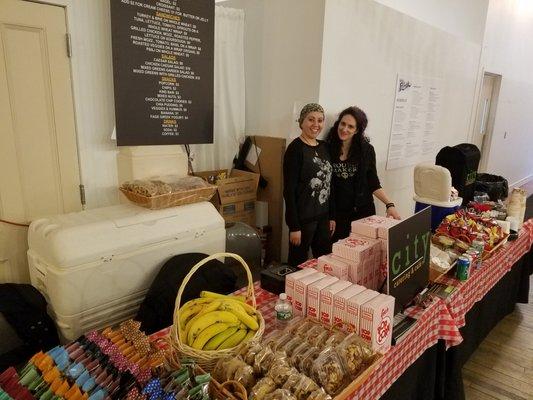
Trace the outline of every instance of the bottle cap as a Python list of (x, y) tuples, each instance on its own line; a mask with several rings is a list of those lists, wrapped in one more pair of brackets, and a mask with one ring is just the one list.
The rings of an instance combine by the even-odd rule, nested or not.
[(282, 300), (286, 300), (287, 298), (287, 297), (286, 293), (280, 293), (279, 298)]

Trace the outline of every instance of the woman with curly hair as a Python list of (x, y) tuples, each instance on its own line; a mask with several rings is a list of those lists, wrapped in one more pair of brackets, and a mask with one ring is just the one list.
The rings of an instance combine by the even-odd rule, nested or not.
[(334, 230), (333, 214), (330, 208), (331, 204), (330, 199), (332, 171), (327, 143), (316, 139), (324, 127), (324, 110), (319, 104), (311, 103), (303, 107), (298, 120), (301, 131), (301, 135), (290, 143), (285, 152), (283, 165), (284, 179), (284, 196), (286, 208), (285, 218), (289, 229), (289, 244), (288, 265), (297, 266), (307, 260), (310, 246), (314, 257), (318, 257), (331, 251), (330, 235)]
[(373, 195), (385, 204), (388, 217), (401, 219), (394, 205), (381, 186), (376, 168), (376, 157), (374, 149), (365, 135), (365, 131), (368, 121), (366, 114), (359, 107), (351, 106), (342, 111), (328, 134), (327, 140), (330, 146), (330, 153), (333, 169), (333, 175), (332, 182), (335, 193), (335, 218), (336, 228), (332, 241), (347, 237), (350, 233), (351, 221), (372, 215), (376, 213)]

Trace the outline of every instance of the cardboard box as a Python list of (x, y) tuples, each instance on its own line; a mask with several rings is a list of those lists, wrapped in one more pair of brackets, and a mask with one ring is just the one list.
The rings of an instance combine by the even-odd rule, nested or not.
[(333, 321), (333, 296), (337, 293), (353, 285), (348, 281), (344, 280), (340, 280), (335, 283), (321, 290), (320, 295), (320, 321), (324, 324), (328, 325), (332, 325)]
[(348, 260), (342, 257), (332, 254), (332, 258), (340, 260), (348, 265), (348, 281), (349, 281), (355, 284), (361, 285), (362, 277), (363, 273), (362, 269), (362, 265), (359, 261)]
[[(348, 323), (346, 313), (347, 301), (351, 298), (367, 289), (362, 286), (353, 284), (352, 285), (337, 293), (333, 295), (333, 324), (344, 323)], [(342, 330), (347, 330), (347, 326), (343, 324)]]
[(333, 254), (349, 260), (360, 262), (362, 262), (368, 258), (374, 258), (376, 252), (381, 251), (381, 245), (378, 240), (365, 237), (358, 235), (352, 233), (348, 238), (340, 240), (333, 244)]
[(350, 327), (352, 331), (356, 332), (360, 332), (360, 309), (362, 305), (371, 300), (379, 295), (379, 293), (375, 291), (370, 289), (366, 289), (347, 300), (346, 307), (345, 321)]
[[(288, 300), (292, 302), (294, 295), (294, 284), (296, 280), (305, 276), (313, 274), (317, 272), (317, 271), (311, 268), (308, 268), (286, 275), (285, 280), (285, 291)], [(293, 306), (294, 309), (294, 303)]]
[(334, 276), (342, 280), (348, 281), (349, 276), (349, 265), (345, 262), (337, 258), (332, 257), (332, 255), (319, 256), (318, 261), (317, 270), (326, 274)]
[[(218, 170), (198, 172), (194, 175), (201, 177), (210, 183), (217, 184), (217, 194), (213, 197), (211, 201), (215, 206), (226, 222), (243, 222), (255, 228), (255, 203), (259, 178), (259, 174), (234, 169), (230, 172), (223, 170)], [(220, 178), (225, 175), (227, 178)]]
[(389, 349), (391, 345), (395, 299), (391, 296), (382, 294), (368, 301), (360, 307), (360, 321), (359, 336), (368, 343), (372, 349), (383, 354)]
[(307, 311), (307, 296), (308, 286), (313, 283), (327, 276), (328, 275), (315, 271), (315, 273), (296, 279), (294, 283), (293, 311), (294, 316), (305, 316)]
[(321, 291), (334, 283), (338, 282), (338, 278), (333, 276), (326, 276), (326, 277), (318, 281), (312, 283), (308, 286), (307, 297), (307, 316), (313, 319), (318, 321), (320, 316), (320, 303)]

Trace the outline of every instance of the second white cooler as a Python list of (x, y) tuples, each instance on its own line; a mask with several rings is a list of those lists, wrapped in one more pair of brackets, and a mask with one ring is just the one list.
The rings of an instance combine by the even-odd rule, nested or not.
[(32, 222), (28, 234), (29, 249), (28, 254), (31, 282), (47, 298), (52, 314), (64, 339), (71, 340), (90, 330), (102, 328), (134, 316), (150, 285), (163, 263), (174, 255), (192, 252), (211, 254), (225, 251), (225, 227), (223, 219), (211, 203), (203, 202), (183, 206), (157, 210), (149, 210), (129, 204), (107, 207), (45, 218)]

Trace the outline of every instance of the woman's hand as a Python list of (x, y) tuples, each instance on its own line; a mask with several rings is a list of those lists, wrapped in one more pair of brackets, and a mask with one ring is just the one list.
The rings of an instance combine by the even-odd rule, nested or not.
[(391, 217), (398, 220), (401, 220), (401, 218), (399, 214), (394, 206), (387, 208), (386, 213), (387, 217)]
[(332, 236), (334, 234), (336, 227), (336, 221), (334, 220), (330, 220), (329, 223), (330, 236)]
[(299, 246), (301, 243), (301, 231), (295, 231), (289, 233), (289, 240), (291, 244), (295, 246)]

